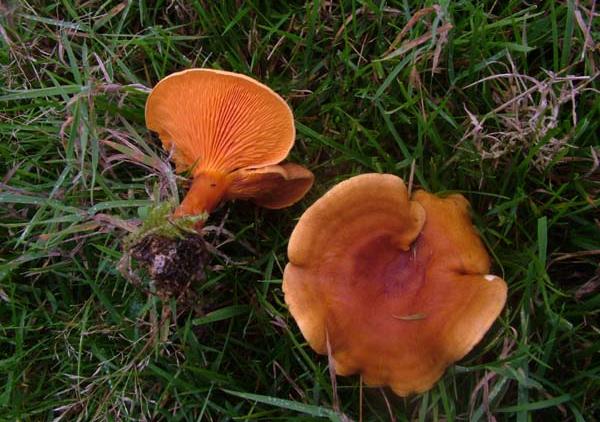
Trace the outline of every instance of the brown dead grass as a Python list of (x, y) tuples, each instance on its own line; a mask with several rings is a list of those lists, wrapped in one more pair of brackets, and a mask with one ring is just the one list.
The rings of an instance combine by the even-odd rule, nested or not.
[[(492, 97), (498, 106), (483, 115), (477, 115), (464, 107), (469, 119), (469, 128), (463, 136), (461, 143), (467, 140), (473, 143), (483, 160), (496, 160), (522, 149), (527, 151), (536, 149), (532, 162), (536, 170), (543, 171), (561, 155), (566, 148), (574, 148), (569, 142), (579, 121), (576, 109), (578, 96), (585, 91), (597, 91), (590, 87), (591, 82), (599, 76), (600, 72), (593, 75), (559, 74), (546, 70), (544, 79), (540, 79), (518, 72), (514, 63), (509, 55), (508, 62), (501, 64), (507, 71), (489, 76), (465, 87), (466, 91), (486, 81), (495, 80), (497, 88)], [(572, 123), (570, 130), (559, 127), (560, 116), (570, 112)]]

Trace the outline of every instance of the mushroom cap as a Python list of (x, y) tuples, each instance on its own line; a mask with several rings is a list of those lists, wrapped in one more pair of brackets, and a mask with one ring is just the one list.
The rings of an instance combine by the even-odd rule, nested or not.
[(280, 165), (273, 165), (255, 169), (243, 169), (233, 173), (233, 182), (229, 188), (227, 196), (231, 199), (250, 199), (260, 206), (272, 209), (281, 209), (292, 205), (302, 198), (311, 187), (314, 181), (314, 174), (304, 167), (294, 163), (284, 163)]
[(506, 301), (506, 284), (501, 278), (489, 275), (490, 260), (470, 220), (467, 201), (460, 194), (441, 198), (424, 191), (417, 191), (410, 200), (403, 180), (393, 175), (367, 174), (351, 178), (337, 185), (311, 206), (300, 219), (291, 236), (288, 248), (289, 262), (285, 268), (283, 286), (285, 300), (303, 335), (316, 352), (326, 355), (328, 341), (336, 373), (343, 376), (359, 372), (368, 385), (388, 385), (400, 396), (428, 390), (441, 376), (448, 365), (466, 355), (483, 336), (498, 316)]
[(267, 86), (245, 75), (212, 69), (191, 69), (168, 75), (156, 85), (147, 99), (145, 113), (147, 127), (158, 133), (165, 149), (173, 151), (173, 158), (179, 171), (191, 169), (194, 175), (207, 171), (227, 173), (243, 168), (255, 168), (279, 163), (287, 156), (294, 143), (295, 133), (294, 121), (291, 109), (281, 97)]

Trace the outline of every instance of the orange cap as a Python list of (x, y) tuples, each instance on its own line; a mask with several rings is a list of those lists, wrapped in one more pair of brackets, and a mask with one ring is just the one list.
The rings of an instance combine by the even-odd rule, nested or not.
[(486, 251), (470, 220), (467, 201), (458, 194), (443, 199), (424, 191), (415, 192), (411, 201), (402, 179), (392, 175), (366, 174), (341, 182), (312, 205), (300, 219), (291, 236), (288, 249), (289, 260), (284, 273), (283, 287), (286, 302), (302, 333), (315, 351), (326, 355), (329, 340), (336, 373), (340, 375), (360, 374), (368, 385), (388, 385), (400, 396), (427, 390), (440, 378), (446, 367), (470, 351), (497, 318), (506, 301), (506, 284), (500, 277), (488, 275), (490, 264)]

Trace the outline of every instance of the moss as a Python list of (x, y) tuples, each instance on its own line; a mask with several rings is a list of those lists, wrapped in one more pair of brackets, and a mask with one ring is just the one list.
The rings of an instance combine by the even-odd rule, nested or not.
[(204, 213), (194, 216), (187, 216), (174, 219), (171, 216), (176, 204), (172, 201), (168, 202), (162, 202), (154, 206), (142, 209), (140, 213), (144, 219), (140, 228), (126, 237), (124, 241), (124, 250), (129, 251), (146, 237), (152, 235), (169, 239), (182, 239), (187, 235), (197, 235), (195, 227), (197, 223), (206, 221), (208, 214)]

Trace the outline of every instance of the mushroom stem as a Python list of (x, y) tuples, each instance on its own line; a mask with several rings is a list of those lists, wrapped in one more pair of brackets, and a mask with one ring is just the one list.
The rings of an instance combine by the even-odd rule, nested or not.
[(232, 182), (230, 177), (226, 174), (219, 172), (204, 172), (195, 176), (193, 180), (190, 188), (184, 199), (178, 208), (174, 212), (174, 217), (179, 217), (191, 215), (197, 215), (203, 212), (211, 213), (218, 204), (219, 204), (224, 197), (227, 190)]

